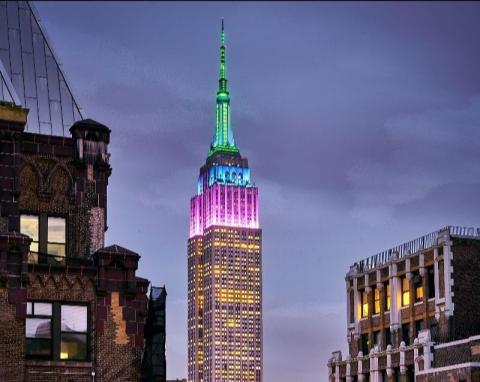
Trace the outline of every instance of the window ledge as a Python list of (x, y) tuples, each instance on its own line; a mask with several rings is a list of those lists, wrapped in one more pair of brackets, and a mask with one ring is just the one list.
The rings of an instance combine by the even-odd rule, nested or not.
[(416, 302), (415, 301), (414, 306), (418, 306), (423, 304), (423, 301), (418, 301), (420, 302)]
[(92, 368), (94, 364), (90, 361), (61, 361), (41, 360), (26, 360), (24, 364), (28, 366), (45, 367), (65, 367), (86, 368)]

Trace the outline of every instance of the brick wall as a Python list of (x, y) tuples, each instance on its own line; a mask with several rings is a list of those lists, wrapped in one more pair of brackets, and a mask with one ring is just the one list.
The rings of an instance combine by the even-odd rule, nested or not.
[[(0, 102), (0, 362), (0, 382), (81, 382), (92, 381), (92, 371), (96, 374), (96, 381), (107, 382), (136, 381), (140, 380), (140, 369), (147, 304), (148, 280), (135, 276), (140, 255), (117, 246), (104, 247), (104, 233), (107, 226), (106, 217), (108, 179), (111, 173), (107, 149), (110, 131), (107, 127), (90, 120), (75, 123), (71, 128), (72, 138), (56, 137), (23, 132), (26, 119), (26, 110)], [(81, 362), (25, 360), (25, 325), (27, 300), (42, 300), (54, 302), (87, 303), (89, 307), (89, 360)], [(21, 213), (27, 213), (65, 216), (67, 224), (67, 258), (61, 263), (28, 263), (30, 238), (19, 234)]]
[(475, 335), (480, 334), (480, 241), (476, 240), (460, 239), (454, 238), (452, 247), (453, 255), (453, 276), (454, 284), (452, 288), (454, 295), (452, 299), (454, 304), (454, 312), (452, 330), (455, 338), (464, 338)]

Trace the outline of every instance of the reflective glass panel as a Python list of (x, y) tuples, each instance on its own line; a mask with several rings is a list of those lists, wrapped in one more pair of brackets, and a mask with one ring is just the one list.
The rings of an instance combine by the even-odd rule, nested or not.
[(66, 228), (65, 219), (56, 217), (48, 217), (48, 243), (65, 243)]
[(61, 332), (87, 332), (87, 307), (85, 306), (61, 305)]
[(46, 318), (26, 318), (26, 338), (51, 338), (51, 320)]
[(20, 215), (20, 232), (30, 237), (36, 244), (36, 250), (31, 247), (31, 251), (38, 251), (38, 246), (39, 224), (39, 220), (38, 216), (32, 215)]
[(34, 315), (38, 315), (51, 316), (52, 314), (52, 304), (50, 303), (43, 303), (35, 302), (34, 305)]
[(51, 339), (36, 339), (26, 338), (26, 352), (27, 356), (42, 357), (49, 357), (51, 354)]

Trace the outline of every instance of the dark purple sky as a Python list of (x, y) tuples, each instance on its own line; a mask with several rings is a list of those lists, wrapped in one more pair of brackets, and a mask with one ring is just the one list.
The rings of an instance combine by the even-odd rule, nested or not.
[(113, 172), (109, 189), (109, 228), (106, 240), (138, 251), (142, 257), (139, 274), (167, 288), (167, 357), (169, 378), (186, 377), (186, 244), (188, 233), (189, 198), (194, 194), (199, 167), (204, 163), (214, 128), (214, 107), (217, 82), (220, 17), (225, 16), (229, 83), (234, 133), (242, 154), (249, 158), (253, 177), (260, 190), (262, 224), (264, 241), (264, 349), (265, 382), (319, 381), (326, 377), (326, 363), (331, 351), (346, 348), (346, 314), (344, 276), (352, 262), (447, 225), (480, 225), (480, 3), (219, 3), (35, 3), (84, 114), (113, 128), (111, 146)]

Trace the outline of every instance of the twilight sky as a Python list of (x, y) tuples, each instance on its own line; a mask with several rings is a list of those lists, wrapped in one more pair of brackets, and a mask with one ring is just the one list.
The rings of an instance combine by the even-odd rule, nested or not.
[(56, 53), (85, 116), (107, 124), (112, 130), (111, 149), (113, 173), (110, 179), (107, 241), (137, 251), (142, 257), (138, 274), (167, 289), (167, 369), (169, 378), (186, 377), (186, 248), (190, 197), (194, 194), (199, 167), (204, 163), (214, 130), (214, 109), (217, 84), (220, 17), (225, 17), (227, 48), (227, 70), (232, 107), (232, 123), (237, 144), (250, 163), (252, 175), (260, 191), (260, 213), (264, 244), (264, 365), (266, 382), (319, 381), (327, 377), (326, 363), (332, 351), (347, 348), (344, 274), (354, 261), (448, 225), (480, 226), (480, 191), (480, 3), (254, 3), (62, 3), (35, 3)]

